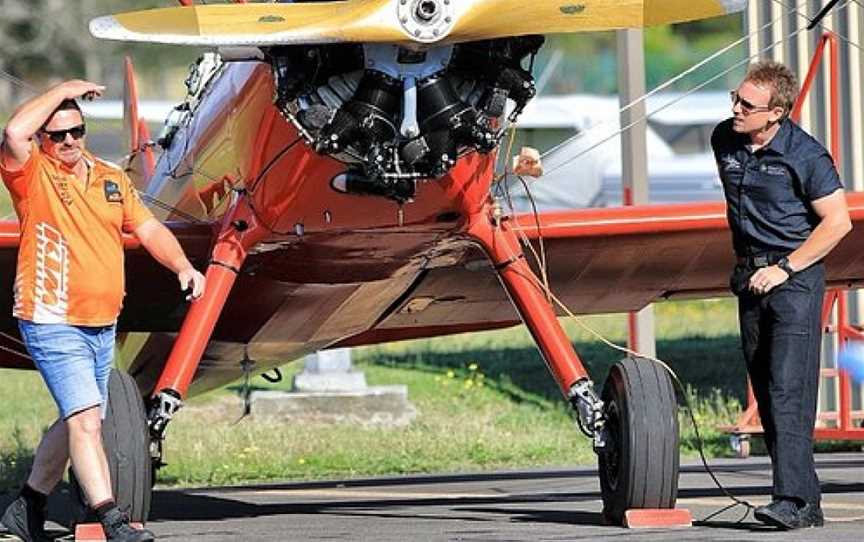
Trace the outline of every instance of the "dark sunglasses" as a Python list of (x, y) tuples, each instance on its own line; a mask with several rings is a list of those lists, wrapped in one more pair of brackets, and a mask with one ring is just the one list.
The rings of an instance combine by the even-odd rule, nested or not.
[(758, 106), (740, 97), (736, 90), (732, 90), (730, 93), (730, 97), (733, 106), (740, 104), (742, 112), (745, 114), (750, 114), (756, 112), (763, 112), (772, 110), (774, 108), (769, 106)]
[(66, 140), (66, 135), (69, 134), (73, 139), (78, 140), (82, 138), (86, 133), (86, 128), (84, 124), (64, 130), (53, 131), (43, 130), (43, 132), (55, 143), (61, 143)]

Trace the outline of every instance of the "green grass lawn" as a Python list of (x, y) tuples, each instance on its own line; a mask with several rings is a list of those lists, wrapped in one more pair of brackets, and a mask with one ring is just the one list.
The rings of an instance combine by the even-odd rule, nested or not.
[[(385, 428), (314, 424), (282, 424), (248, 418), (236, 424), (241, 412), (233, 386), (194, 400), (170, 426), (166, 450), (167, 467), (160, 471), (159, 483), (170, 485), (198, 485), (270, 480), (338, 478), (369, 475), (509, 469), (590, 464), (596, 461), (589, 442), (577, 429), (567, 408), (523, 327), (512, 329), (354, 349), (354, 360), (371, 385), (404, 384), (419, 416), (405, 428)], [(711, 456), (731, 454), (726, 438), (714, 428), (735, 420), (744, 388), (744, 375), (740, 358), (733, 300), (663, 303), (657, 306), (658, 351), (692, 388), (690, 396)], [(0, 394), (6, 407), (0, 413), (0, 430), (5, 437), (0, 442), (0, 490), (19, 483), (29, 466), (40, 432), (50, 423), (56, 411), (37, 374), (0, 370)], [(598, 385), (620, 354), (595, 340), (572, 320), (564, 323)], [(621, 315), (585, 318), (590, 325), (616, 341), (624, 341), (626, 320)], [(688, 420), (681, 414), (682, 450), (685, 457), (695, 457), (694, 436)], [(286, 380), (273, 386), (256, 378), (255, 387), (286, 388), (299, 363), (286, 367)]]

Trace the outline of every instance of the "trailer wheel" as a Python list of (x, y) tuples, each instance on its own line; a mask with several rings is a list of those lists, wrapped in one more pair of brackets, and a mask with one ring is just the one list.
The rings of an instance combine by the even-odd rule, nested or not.
[(674, 508), (677, 495), (679, 464), (679, 431), (677, 415), (677, 405), (670, 375), (659, 364), (643, 358), (627, 358), (613, 366), (605, 383), (602, 395), (606, 410), (607, 424), (607, 445), (599, 454), (599, 471), (604, 508), (603, 514), (608, 523), (623, 524), (624, 514), (628, 509), (649, 508)]

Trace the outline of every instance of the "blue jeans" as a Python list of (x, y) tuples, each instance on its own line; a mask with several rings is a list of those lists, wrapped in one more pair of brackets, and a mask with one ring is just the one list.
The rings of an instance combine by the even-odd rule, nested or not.
[(113, 362), (115, 341), (115, 325), (99, 327), (89, 327), (64, 324), (41, 324), (19, 319), (19, 330), (29, 353), (47, 386), (63, 419), (89, 408), (100, 406), (104, 417), (107, 405), (108, 381)]
[(765, 442), (773, 464), (773, 498), (795, 498), (818, 505), (821, 497), (813, 456), (813, 433), (817, 408), (821, 339), (821, 312), (825, 288), (824, 264), (818, 263), (794, 275), (791, 279), (764, 295), (741, 292), (739, 296), (739, 314), (743, 350), (764, 431)]

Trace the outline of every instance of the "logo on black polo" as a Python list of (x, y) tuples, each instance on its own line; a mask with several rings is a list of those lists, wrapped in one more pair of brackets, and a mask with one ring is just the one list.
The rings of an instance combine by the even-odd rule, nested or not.
[(731, 154), (723, 155), (720, 159), (722, 167), (725, 171), (738, 171), (742, 170), (742, 164), (735, 156)]
[(114, 182), (109, 180), (105, 180), (104, 185), (104, 189), (105, 197), (107, 202), (123, 202), (123, 197), (118, 184)]

